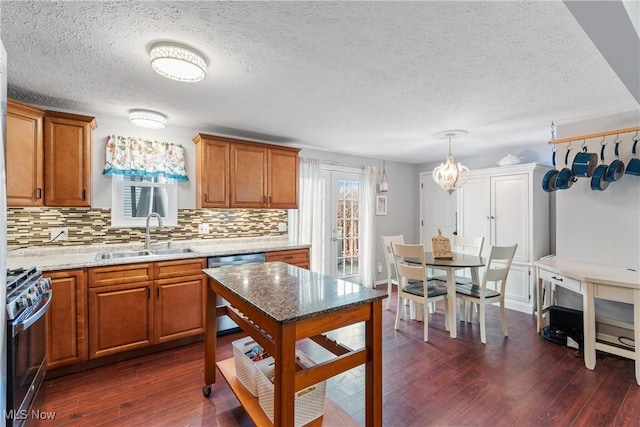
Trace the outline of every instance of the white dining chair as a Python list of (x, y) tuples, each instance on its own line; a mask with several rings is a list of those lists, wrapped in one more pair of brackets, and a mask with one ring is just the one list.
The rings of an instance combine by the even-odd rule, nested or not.
[(428, 280), (425, 259), (424, 244), (411, 244), (391, 243), (398, 279), (398, 293), (396, 319), (394, 329), (398, 331), (403, 312), (404, 301), (408, 300), (422, 306), (423, 336), (424, 341), (428, 342), (428, 326), (429, 316), (427, 308), (430, 303), (440, 300), (444, 300), (445, 320), (445, 329), (448, 329), (448, 319), (447, 288), (440, 281)]
[[(481, 342), (486, 345), (486, 332), (485, 317), (486, 305), (497, 302), (500, 306), (501, 320), (504, 337), (508, 336), (504, 300), (507, 277), (517, 248), (517, 243), (516, 245), (503, 247), (497, 246), (492, 246), (489, 256), (485, 264), (482, 280), (478, 283), (461, 284), (456, 286), (456, 294), (458, 298), (478, 305), (478, 314), (480, 326)], [(487, 286), (487, 282), (495, 282), (495, 287), (493, 289)]]
[(381, 236), (386, 266), (387, 276), (387, 292), (389, 296), (386, 302), (386, 309), (390, 309), (390, 303), (393, 285), (398, 286), (398, 281), (396, 273), (396, 268), (391, 246), (392, 242), (404, 244), (404, 239), (403, 235), (397, 235), (385, 236)]

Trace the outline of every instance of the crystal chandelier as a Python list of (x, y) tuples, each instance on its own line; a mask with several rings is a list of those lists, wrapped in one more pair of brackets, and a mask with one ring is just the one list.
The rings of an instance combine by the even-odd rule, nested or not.
[(449, 142), (449, 153), (445, 162), (440, 164), (433, 172), (433, 179), (439, 186), (450, 194), (465, 183), (468, 179), (469, 175), (469, 169), (460, 163), (456, 164), (453, 156), (451, 153), (451, 138), (467, 134), (467, 132), (462, 130), (451, 130), (438, 133), (434, 136), (441, 138), (448, 138)]
[(151, 64), (153, 69), (160, 74), (168, 78), (179, 81), (188, 82), (195, 82), (205, 79), (207, 64), (205, 58), (199, 53), (192, 48), (174, 43), (159, 43), (153, 45), (150, 50)]

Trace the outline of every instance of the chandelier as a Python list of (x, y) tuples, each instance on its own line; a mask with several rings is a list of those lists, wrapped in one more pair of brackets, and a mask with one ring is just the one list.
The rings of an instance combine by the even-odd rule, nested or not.
[(205, 79), (207, 64), (205, 58), (200, 53), (189, 47), (175, 43), (157, 43), (152, 46), (150, 51), (151, 63), (153, 69), (163, 76), (174, 80), (186, 82), (195, 82)]
[(469, 175), (469, 169), (460, 163), (456, 164), (453, 156), (451, 153), (451, 139), (455, 137), (468, 134), (463, 130), (449, 130), (434, 135), (439, 138), (448, 138), (449, 142), (449, 153), (445, 161), (433, 171), (433, 179), (439, 186), (450, 194), (465, 183), (468, 179)]

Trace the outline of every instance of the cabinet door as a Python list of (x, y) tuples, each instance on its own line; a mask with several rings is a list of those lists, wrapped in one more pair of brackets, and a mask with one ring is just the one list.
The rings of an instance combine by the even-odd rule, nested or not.
[(527, 174), (517, 174), (495, 177), (491, 178), (492, 208), (492, 233), (491, 244), (501, 246), (508, 246), (517, 243), (518, 247), (514, 258), (514, 262), (529, 262), (529, 238), (530, 230), (529, 205), (529, 179)]
[(231, 192), (230, 207), (263, 208), (267, 206), (267, 149), (254, 145), (231, 144), (230, 186)]
[(42, 206), (44, 202), (43, 185), (43, 124), (44, 110), (11, 100), (7, 100), (6, 137), (6, 166), (7, 206)]
[(268, 198), (267, 202), (269, 208), (284, 209), (296, 209), (298, 206), (298, 153), (289, 151), (273, 149), (268, 149), (268, 165), (267, 169), (268, 173)]
[(90, 344), (89, 355), (90, 359), (109, 355), (148, 346), (153, 343), (152, 329), (153, 325), (152, 302), (151, 296), (152, 282), (144, 282), (124, 285), (89, 288), (89, 306)]
[(458, 220), (460, 224), (459, 231), (460, 235), (471, 237), (484, 237), (483, 254), (488, 255), (491, 244), (491, 208), (490, 182), (489, 178), (475, 178), (469, 180), (459, 191), (459, 216)]
[(81, 116), (47, 112), (45, 119), (44, 145), (45, 173), (45, 205), (52, 206), (64, 206), (91, 207), (91, 199), (92, 131), (95, 124), (93, 118)]
[(505, 307), (527, 313), (532, 313), (531, 298), (531, 291), (532, 287), (530, 270), (532, 269), (528, 266), (516, 265), (512, 264), (507, 277), (507, 284), (505, 290)]
[(198, 142), (198, 165), (196, 169), (196, 208), (208, 208), (229, 207), (229, 162), (230, 150), (228, 142), (205, 139)]
[(86, 299), (87, 291), (86, 281), (83, 270), (69, 270), (67, 271), (54, 272), (44, 275), (52, 279), (51, 289), (53, 294), (50, 307), (46, 315), (47, 359), (47, 369), (54, 369), (88, 360)]
[(155, 343), (161, 343), (194, 335), (204, 333), (205, 317), (206, 280), (204, 275), (175, 279), (159, 280), (155, 281), (155, 294), (154, 313), (155, 323), (154, 327)]

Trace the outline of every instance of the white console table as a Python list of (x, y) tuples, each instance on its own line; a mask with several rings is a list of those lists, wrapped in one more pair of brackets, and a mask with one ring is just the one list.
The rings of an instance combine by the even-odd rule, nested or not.
[[(542, 325), (542, 316), (548, 309), (543, 300), (543, 290), (547, 285), (558, 286), (575, 291), (583, 296), (584, 340), (584, 354), (585, 366), (592, 371), (596, 364), (596, 349), (634, 360), (636, 381), (640, 386), (640, 352), (638, 348), (640, 344), (640, 272), (617, 267), (558, 260), (549, 256), (540, 260), (535, 263), (537, 278), (537, 328), (539, 333)], [(595, 298), (633, 304), (633, 336), (635, 347), (621, 345), (596, 338)]]

